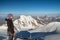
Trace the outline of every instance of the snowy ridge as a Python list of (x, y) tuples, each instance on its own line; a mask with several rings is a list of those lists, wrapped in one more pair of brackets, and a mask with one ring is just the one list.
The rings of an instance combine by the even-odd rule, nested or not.
[[(60, 22), (52, 22), (48, 24), (43, 25), (36, 22), (38, 21), (36, 20), (30, 16), (20, 15), (20, 18), (15, 20), (14, 22), (13, 22), (15, 27), (17, 30), (18, 31), (25, 30), (23, 31), (27, 30), (27, 31), (31, 29), (34, 29), (30, 31), (28, 32), (51, 32), (56, 30), (56, 32), (60, 33)], [(6, 25), (2, 25), (0, 28), (1, 29), (7, 29), (7, 26)]]
[(30, 16), (21, 15), (19, 19), (17, 19), (14, 21), (14, 25), (18, 27), (19, 29), (17, 30), (20, 30), (25, 29), (25, 30), (29, 29), (33, 29), (37, 27), (42, 26), (42, 24), (37, 23), (37, 21), (33, 18)]
[(52, 22), (48, 24), (41, 27), (38, 27), (37, 29), (29, 31), (30, 33), (37, 32), (51, 32), (56, 30), (57, 33), (60, 33), (60, 22)]

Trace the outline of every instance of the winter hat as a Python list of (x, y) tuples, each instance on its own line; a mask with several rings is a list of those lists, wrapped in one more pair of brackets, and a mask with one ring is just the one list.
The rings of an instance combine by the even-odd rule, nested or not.
[(7, 17), (9, 18), (14, 16), (12, 15), (14, 14), (9, 13)]

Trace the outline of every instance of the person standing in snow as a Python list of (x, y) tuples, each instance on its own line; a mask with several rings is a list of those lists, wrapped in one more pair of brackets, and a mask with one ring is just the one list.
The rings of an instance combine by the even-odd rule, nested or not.
[(12, 14), (8, 14), (8, 18), (5, 19), (5, 20), (7, 23), (8, 28), (7, 29), (7, 33), (9, 37), (8, 36), (8, 40), (13, 40), (14, 34), (15, 33), (14, 28), (13, 22), (12, 18), (13, 20), (13, 15)]

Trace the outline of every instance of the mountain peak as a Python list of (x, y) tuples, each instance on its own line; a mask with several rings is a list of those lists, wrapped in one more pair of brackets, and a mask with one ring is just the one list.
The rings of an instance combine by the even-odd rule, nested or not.
[(19, 28), (28, 28), (29, 29), (38, 27), (43, 24), (40, 24), (36, 21), (38, 20), (36, 20), (31, 16), (20, 15), (20, 17), (14, 21), (14, 24), (18, 24), (16, 25), (21, 27)]

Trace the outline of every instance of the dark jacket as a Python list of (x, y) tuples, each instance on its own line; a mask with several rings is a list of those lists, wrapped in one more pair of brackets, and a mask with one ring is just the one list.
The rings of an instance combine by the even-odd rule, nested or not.
[(7, 24), (8, 28), (7, 31), (12, 33), (13, 35), (14, 31), (14, 27), (12, 19), (5, 19), (6, 22), (7, 20)]

